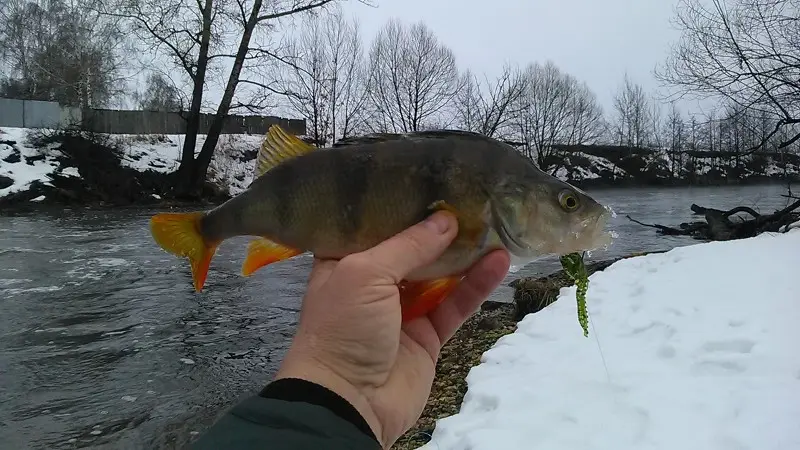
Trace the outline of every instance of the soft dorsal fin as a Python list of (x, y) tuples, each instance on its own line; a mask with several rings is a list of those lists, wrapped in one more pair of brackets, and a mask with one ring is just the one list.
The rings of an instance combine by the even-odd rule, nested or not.
[(413, 141), (423, 139), (452, 139), (456, 138), (460, 139), (484, 141), (494, 140), (479, 133), (467, 131), (446, 129), (433, 129), (431, 130), (422, 130), (410, 132), (398, 133), (382, 133), (378, 132), (344, 138), (333, 144), (333, 147), (341, 147), (380, 143), (401, 140), (406, 140)]
[(314, 151), (315, 147), (286, 132), (279, 125), (272, 125), (268, 131), (258, 153), (254, 171), (254, 178), (257, 178), (277, 165), (284, 161)]
[(404, 134), (396, 133), (371, 133), (357, 136), (349, 136), (333, 143), (332, 147), (345, 147), (384, 142), (398, 140), (407, 138)]

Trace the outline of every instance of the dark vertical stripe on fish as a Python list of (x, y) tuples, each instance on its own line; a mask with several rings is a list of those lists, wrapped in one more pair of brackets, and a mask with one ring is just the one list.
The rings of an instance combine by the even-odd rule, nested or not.
[(342, 151), (333, 151), (332, 156), (335, 178), (335, 193), (336, 203), (343, 212), (344, 220), (337, 221), (339, 225), (339, 230), (343, 236), (353, 236), (360, 228), (362, 224), (364, 202), (367, 182), (372, 166), (372, 159), (363, 154), (354, 154)]
[(228, 225), (233, 229), (241, 230), (244, 229), (244, 214), (245, 210), (242, 206), (238, 208), (233, 208), (231, 214), (231, 223)]
[(291, 225), (293, 209), (293, 200), (296, 196), (290, 192), (293, 185), (294, 172), (295, 170), (293, 164), (283, 164), (272, 169), (273, 174), (270, 174), (272, 191), (274, 198), (274, 213), (277, 220), (276, 221), (280, 228), (284, 228)]
[(449, 143), (445, 141), (439, 141), (434, 144), (440, 147), (438, 151), (439, 156), (427, 168), (420, 167), (420, 170), (427, 171), (427, 176), (422, 178), (421, 192), (422, 196), (425, 200), (426, 206), (439, 200), (450, 201), (449, 179), (451, 167), (455, 162), (455, 148), (453, 143)]
[(507, 159), (509, 159), (509, 153), (500, 151), (485, 151), (480, 154), (484, 170), (488, 173), (494, 174), (499, 172), (496, 170), (501, 167), (508, 163)]

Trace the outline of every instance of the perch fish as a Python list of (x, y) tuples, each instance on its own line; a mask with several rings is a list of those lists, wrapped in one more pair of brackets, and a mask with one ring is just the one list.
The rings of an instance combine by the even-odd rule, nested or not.
[(337, 259), (372, 247), (420, 221), (437, 210), (448, 210), (458, 219), (458, 235), (439, 259), (410, 273), (400, 285), (402, 317), (404, 321), (427, 314), (451, 293), (471, 265), (492, 250), (506, 248), (519, 265), (549, 254), (561, 255), (596, 248), (611, 241), (604, 228), (610, 213), (586, 193), (538, 169), (528, 158), (506, 143), (476, 133), (450, 130), (423, 131), (399, 134), (380, 133), (344, 139), (329, 148), (318, 149), (283, 131), (279, 126), (271, 126), (259, 151), (252, 184), (246, 190), (210, 211), (156, 214), (151, 220), (151, 232), (156, 242), (167, 252), (189, 259), (195, 290), (202, 290), (212, 258), (221, 241), (237, 236), (254, 236), (248, 247), (241, 273), (246, 276), (267, 265), (311, 251), (316, 258)]

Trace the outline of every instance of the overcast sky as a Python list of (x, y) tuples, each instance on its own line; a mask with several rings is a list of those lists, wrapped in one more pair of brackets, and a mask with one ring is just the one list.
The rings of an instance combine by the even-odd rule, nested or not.
[(355, 0), (350, 0), (343, 5), (346, 12), (359, 18), (365, 38), (369, 40), (392, 16), (407, 22), (424, 21), (446, 45), (454, 51), (460, 67), (468, 67), (479, 74), (484, 72), (494, 76), (505, 60), (525, 65), (529, 62), (553, 60), (559, 68), (587, 82), (607, 112), (611, 107), (611, 98), (626, 72), (648, 91), (657, 89), (659, 85), (652, 75), (653, 67), (664, 60), (672, 43), (680, 36), (671, 23), (677, 0), (399, 0), (370, 0), (375, 7), (367, 6)]

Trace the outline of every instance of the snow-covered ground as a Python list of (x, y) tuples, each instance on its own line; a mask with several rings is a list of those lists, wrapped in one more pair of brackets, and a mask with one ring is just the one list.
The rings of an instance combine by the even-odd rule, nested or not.
[[(44, 149), (34, 148), (28, 141), (27, 135), (30, 130), (22, 128), (0, 128), (0, 175), (14, 180), (12, 185), (0, 190), (0, 197), (27, 189), (33, 181), (40, 181), (50, 186), (50, 176), (55, 173), (67, 176), (78, 176), (78, 170), (74, 167), (61, 167), (56, 159), (60, 155), (59, 144), (53, 144)], [(141, 171), (151, 170), (162, 173), (172, 172), (178, 168), (184, 135), (109, 135), (110, 139), (121, 145), (123, 157), (120, 164)], [(252, 180), (253, 160), (246, 157), (245, 153), (257, 151), (264, 136), (235, 134), (221, 136), (213, 159), (209, 169), (211, 180), (220, 186), (227, 187), (232, 195), (237, 194), (245, 189)], [(196, 146), (195, 155), (199, 153), (205, 140), (206, 135), (198, 135)], [(13, 157), (17, 153), (20, 159)]]
[(35, 181), (40, 181), (47, 185), (51, 184), (49, 176), (55, 173), (59, 173), (64, 176), (80, 176), (76, 167), (61, 167), (56, 159), (60, 154), (56, 146), (49, 146), (45, 148), (34, 148), (27, 140), (27, 130), (23, 128), (0, 128), (0, 176), (13, 180), (10, 186), (0, 189), (0, 198), (10, 194), (25, 190)]
[(784, 226), (780, 228), (780, 231), (785, 232), (791, 229), (800, 229), (800, 220), (797, 221), (792, 223)]
[(587, 304), (591, 321), (589, 338), (585, 338), (577, 321), (575, 287), (561, 289), (560, 300), (540, 312), (524, 317), (515, 332), (500, 339), (467, 375), (468, 389), (459, 414), (438, 420), (431, 442), (421, 448), (428, 450), (579, 450), (800, 450), (800, 326), (800, 288), (796, 285), (800, 261), (800, 228), (784, 234), (765, 234), (746, 240), (707, 243), (673, 249), (669, 252), (624, 259), (590, 277)]

